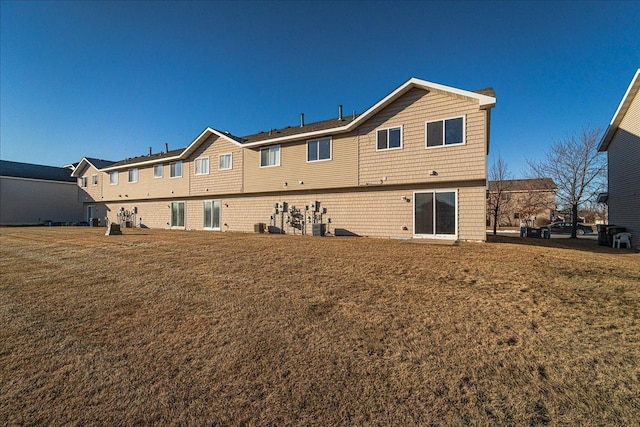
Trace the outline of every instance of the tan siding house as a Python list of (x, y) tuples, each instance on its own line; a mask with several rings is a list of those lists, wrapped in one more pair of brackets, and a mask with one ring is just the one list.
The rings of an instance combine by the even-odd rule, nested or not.
[(608, 192), (607, 199), (609, 214), (609, 223), (625, 227), (632, 233), (632, 245), (636, 248), (640, 247), (640, 93), (640, 69), (638, 69), (630, 84), (601, 141), (598, 150), (607, 152), (608, 158)]
[[(326, 229), (326, 234), (483, 241), (485, 237), (485, 193), (490, 111), (496, 100), (491, 89), (472, 92), (411, 78), (362, 114), (343, 117), (341, 107), (338, 118), (307, 124), (301, 116), (301, 125), (240, 137), (208, 127), (187, 148), (124, 160), (100, 169), (102, 188), (100, 195), (108, 212), (135, 212), (134, 225), (143, 227), (253, 232), (257, 224), (265, 224), (269, 231), (296, 234), (312, 234)], [(182, 177), (170, 178), (170, 169), (181, 162)], [(161, 178), (155, 175), (160, 164), (165, 169)], [(128, 182), (134, 168), (135, 182)], [(111, 178), (117, 172), (118, 180)]]

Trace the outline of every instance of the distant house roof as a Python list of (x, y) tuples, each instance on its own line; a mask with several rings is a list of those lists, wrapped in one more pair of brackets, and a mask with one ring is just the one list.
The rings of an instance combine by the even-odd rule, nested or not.
[(614, 115), (598, 147), (598, 151), (607, 151), (608, 148), (620, 124), (631, 104), (634, 98), (640, 89), (640, 69), (638, 69), (635, 74)]
[(501, 188), (504, 191), (514, 192), (527, 191), (554, 191), (558, 189), (552, 178), (535, 178), (533, 179), (521, 179), (515, 180), (493, 181), (488, 182), (489, 191), (494, 192)]
[(65, 168), (40, 165), (10, 161), (0, 160), (0, 176), (51, 181), (68, 182), (76, 182), (75, 178), (71, 176), (69, 169)]
[(474, 91), (463, 90), (415, 78), (411, 78), (360, 115), (346, 115), (342, 117), (305, 124), (301, 126), (290, 126), (279, 129), (274, 129), (242, 137), (236, 136), (228, 132), (224, 132), (214, 128), (208, 127), (185, 148), (164, 153), (140, 156), (112, 163), (100, 169), (107, 171), (120, 169), (127, 166), (151, 164), (169, 160), (177, 160), (187, 158), (195, 149), (212, 135), (216, 135), (238, 146), (249, 148), (295, 141), (304, 138), (314, 138), (351, 131), (413, 88), (442, 91), (476, 101), (480, 109), (489, 109), (495, 106), (496, 101), (495, 92), (491, 87)]

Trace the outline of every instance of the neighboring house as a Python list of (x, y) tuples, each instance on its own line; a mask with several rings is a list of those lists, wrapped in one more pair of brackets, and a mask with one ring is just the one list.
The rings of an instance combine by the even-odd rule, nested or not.
[(601, 198), (608, 206), (609, 223), (625, 227), (632, 233), (632, 243), (634, 247), (640, 247), (640, 94), (640, 69), (638, 69), (620, 103), (597, 149), (602, 152), (606, 151), (608, 158), (608, 193)]
[(496, 101), (493, 89), (472, 92), (412, 78), (360, 115), (343, 116), (340, 106), (338, 118), (306, 124), (301, 114), (301, 124), (241, 137), (207, 127), (187, 148), (127, 159), (102, 167), (84, 158), (72, 174), (80, 180), (97, 175), (96, 189), (90, 188), (79, 198), (87, 210), (91, 205), (100, 213), (105, 212), (110, 221), (151, 228), (197, 229), (252, 232), (264, 224), (273, 232), (322, 234), (324, 226), (330, 234), (409, 238), (413, 237), (485, 241), (485, 219), (486, 157), (489, 148), (490, 112)]
[(78, 190), (75, 178), (71, 177), (70, 169), (16, 162), (0, 160), (0, 225), (32, 225), (43, 224), (49, 221), (56, 222), (74, 223), (81, 220), (82, 205), (78, 199)]
[(537, 178), (533, 179), (526, 179), (495, 181), (488, 181), (488, 187), (487, 226), (493, 226), (494, 217), (492, 207), (499, 202), (498, 226), (518, 226), (522, 224), (528, 224), (532, 226), (544, 226), (555, 220), (556, 210), (556, 197), (557, 186), (551, 178)]

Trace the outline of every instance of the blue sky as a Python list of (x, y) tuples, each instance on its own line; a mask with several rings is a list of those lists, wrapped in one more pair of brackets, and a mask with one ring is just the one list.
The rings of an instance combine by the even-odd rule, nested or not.
[(500, 154), (516, 178), (526, 174), (526, 159), (541, 155), (550, 142), (586, 126), (604, 128), (608, 124), (640, 62), (640, 2), (480, 2), (364, 2), (360, 1), (276, 2), (98, 2), (34, 2), (0, 1), (1, 28), (0, 33), (0, 155), (1, 159), (57, 166), (79, 161), (83, 156), (114, 160), (159, 151), (168, 143), (171, 149), (187, 146), (207, 125), (240, 135), (297, 124), (302, 111), (307, 122), (336, 117), (339, 103), (347, 113), (362, 112), (411, 77), (469, 90), (492, 86), (497, 94), (497, 104), (492, 113), (490, 164)]

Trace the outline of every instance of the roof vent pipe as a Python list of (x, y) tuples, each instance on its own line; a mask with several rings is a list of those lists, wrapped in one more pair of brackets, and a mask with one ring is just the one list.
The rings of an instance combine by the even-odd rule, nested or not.
[(338, 119), (339, 121), (343, 121), (343, 106), (341, 105), (340, 104), (338, 109), (339, 111), (339, 115)]
[(149, 150), (149, 156), (153, 155), (152, 154), (152, 148), (150, 145)]
[(301, 113), (300, 116), (300, 127), (303, 127), (304, 125), (304, 113)]
[(165, 151), (168, 152), (169, 151), (168, 147), (168, 143), (166, 141), (165, 144)]

